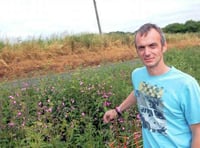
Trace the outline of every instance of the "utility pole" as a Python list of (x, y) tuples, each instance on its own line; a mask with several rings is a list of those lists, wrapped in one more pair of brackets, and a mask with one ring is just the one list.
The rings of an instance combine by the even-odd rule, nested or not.
[(98, 14), (97, 5), (96, 7), (96, 2), (97, 1), (93, 0), (95, 10), (97, 22), (99, 31), (100, 36), (102, 34), (100, 22)]

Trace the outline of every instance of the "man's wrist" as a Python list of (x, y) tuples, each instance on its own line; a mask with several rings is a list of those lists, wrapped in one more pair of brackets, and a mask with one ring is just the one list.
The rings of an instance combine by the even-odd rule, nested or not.
[(122, 115), (122, 111), (121, 113), (120, 107), (115, 107), (115, 110), (118, 116), (121, 116)]

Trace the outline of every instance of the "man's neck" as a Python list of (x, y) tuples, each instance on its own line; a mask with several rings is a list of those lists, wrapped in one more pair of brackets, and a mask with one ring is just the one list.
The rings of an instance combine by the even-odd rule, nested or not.
[(148, 73), (153, 76), (156, 76), (161, 75), (169, 71), (170, 69), (171, 68), (164, 64), (159, 66), (153, 67), (147, 67)]

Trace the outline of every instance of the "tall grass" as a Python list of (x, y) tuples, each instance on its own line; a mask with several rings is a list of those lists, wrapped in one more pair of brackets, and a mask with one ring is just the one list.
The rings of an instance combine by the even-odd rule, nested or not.
[[(0, 45), (0, 53), (5, 52), (13, 52), (17, 53), (18, 52), (27, 50), (30, 52), (41, 50), (47, 51), (51, 51), (54, 50), (55, 52), (60, 49), (62, 49), (63, 51), (67, 50), (65, 54), (70, 54), (72, 51), (73, 53), (80, 52), (85, 52), (88, 50), (97, 50), (102, 49), (113, 46), (118, 46), (125, 45), (129, 46), (133, 44), (133, 35), (131, 34), (123, 34), (113, 33), (111, 34), (105, 34), (101, 36), (97, 34), (87, 34), (73, 35), (62, 37), (57, 37), (55, 36), (49, 39), (34, 39), (26, 41), (18, 42), (19, 43), (9, 44), (9, 42), (5, 45), (2, 41)], [(84, 50), (86, 51), (80, 51), (82, 50), (80, 49)], [(3, 58), (3, 56), (0, 57)]]
[[(21, 41), (17, 43), (13, 44), (0, 42), (0, 80), (8, 80), (26, 77), (38, 76), (39, 75), (44, 75), (50, 72), (54, 73), (63, 72), (74, 69), (78, 67), (94, 66), (99, 65), (103, 63), (130, 60), (138, 56), (137, 55), (133, 43), (134, 39), (134, 35), (132, 33), (128, 33), (114, 32), (115, 33), (103, 34), (102, 36), (95, 34), (87, 34), (73, 35), (61, 37), (54, 36), (48, 39), (34, 39), (26, 41)], [(188, 47), (199, 46), (200, 38), (199, 32), (190, 34), (166, 34), (166, 38), (169, 44), (168, 45), (169, 49), (174, 48), (182, 49)]]
[[(95, 51), (103, 50), (115, 47), (119, 47), (123, 48), (124, 46), (133, 47), (134, 35), (130, 33), (111, 33), (109, 34), (105, 34), (102, 36), (95, 34), (88, 34), (72, 35), (63, 37), (63, 38), (55, 36), (49, 39), (34, 39), (13, 44), (0, 42), (0, 59), (2, 59), (7, 63), (11, 63), (17, 56), (17, 58), (21, 58), (22, 60), (27, 57), (30, 58), (33, 54), (33, 58), (38, 57), (42, 58), (43, 57), (45, 53), (49, 56), (64, 55), (80, 53), (83, 53), (88, 51), (92, 51), (97, 52)], [(186, 34), (166, 34), (167, 41), (169, 42), (170, 46), (171, 47), (177, 45), (175, 46), (181, 47), (185, 47), (186, 45), (190, 46), (194, 46), (199, 45), (200, 37), (199, 33), (190, 33)]]
[[(130, 76), (132, 70), (136, 67), (141, 66), (141, 63), (136, 61), (129, 61), (125, 62), (117, 63), (104, 66), (100, 66), (96, 68), (83, 69), (77, 70), (71, 73), (67, 73), (60, 75), (51, 75), (35, 79), (21, 80), (14, 83), (0, 83), (0, 102), (1, 106), (0, 111), (0, 147), (68, 147), (91, 148), (95, 147), (99, 148), (106, 147), (114, 148), (129, 147), (133, 148), (141, 145), (140, 123), (137, 114), (137, 108), (134, 106), (129, 110), (120, 118), (109, 124), (104, 124), (102, 118), (105, 111), (116, 106), (133, 90)], [(195, 48), (188, 48), (184, 50), (171, 49), (166, 53), (165, 58), (168, 64), (187, 72), (197, 78), (198, 82), (200, 82), (200, 58), (200, 48), (199, 46)]]

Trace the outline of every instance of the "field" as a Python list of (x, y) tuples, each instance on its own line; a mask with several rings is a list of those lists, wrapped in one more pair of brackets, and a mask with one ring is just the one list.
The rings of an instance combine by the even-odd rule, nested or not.
[[(129, 147), (133, 148), (141, 145), (140, 124), (136, 107), (134, 106), (129, 110), (120, 118), (109, 124), (103, 124), (102, 117), (105, 111), (116, 106), (133, 90), (130, 78), (131, 71), (135, 68), (142, 65), (137, 59), (137, 55), (135, 54), (131, 35), (118, 35), (114, 34), (109, 36), (101, 37), (94, 35), (88, 35), (88, 40), (80, 38), (83, 36), (74, 37), (78, 42), (71, 42), (68, 46), (69, 37), (62, 40), (55, 39), (50, 41), (42, 41), (36, 40), (29, 42), (12, 45), (8, 44), (1, 49), (1, 53), (2, 65), (8, 68), (1, 71), (2, 76), (0, 86), (0, 102), (1, 106), (0, 111), (0, 147), (31, 147), (35, 148), (42, 147), (58, 147), (91, 148), (96, 147), (100, 148), (105, 147), (114, 148)], [(172, 65), (194, 76), (200, 83), (200, 36), (197, 34), (177, 34), (175, 35), (167, 35), (169, 50), (165, 55), (165, 59), (169, 65)], [(66, 52), (71, 48), (71, 53)], [(38, 67), (33, 67), (36, 62)]]

